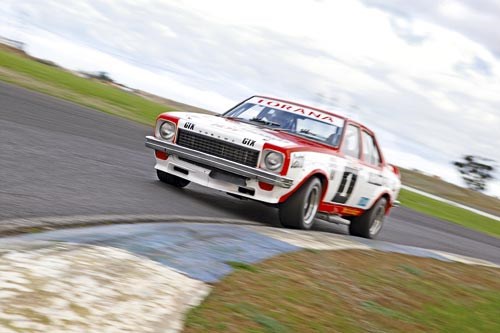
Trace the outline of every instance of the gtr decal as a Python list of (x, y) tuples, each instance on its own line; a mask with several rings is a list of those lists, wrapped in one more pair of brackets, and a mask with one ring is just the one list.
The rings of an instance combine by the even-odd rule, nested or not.
[(248, 146), (253, 147), (255, 146), (256, 141), (248, 138), (244, 138), (242, 141), (243, 144)]
[(193, 123), (187, 122), (184, 124), (184, 128), (190, 130), (194, 130), (194, 126), (195, 126)]

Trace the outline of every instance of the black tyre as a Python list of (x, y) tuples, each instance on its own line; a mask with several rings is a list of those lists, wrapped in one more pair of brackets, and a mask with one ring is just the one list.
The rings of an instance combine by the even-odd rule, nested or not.
[(320, 202), (322, 194), (322, 183), (318, 178), (314, 177), (307, 182), (283, 203), (279, 207), (279, 215), (281, 224), (286, 227), (308, 230), (313, 226), (315, 218)]
[(186, 186), (190, 183), (190, 181), (179, 177), (160, 170), (156, 170), (157, 172), (157, 176), (159, 180), (170, 185), (172, 185), (179, 188), (182, 188)]
[(349, 226), (349, 234), (355, 236), (372, 239), (376, 237), (380, 232), (382, 228), (384, 220), (387, 201), (385, 198), (381, 198), (378, 202), (376, 202), (372, 208), (367, 211), (362, 215), (358, 217), (350, 218), (351, 222)]

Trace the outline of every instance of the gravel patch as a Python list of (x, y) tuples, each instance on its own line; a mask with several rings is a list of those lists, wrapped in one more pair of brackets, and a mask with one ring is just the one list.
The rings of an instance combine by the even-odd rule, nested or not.
[(93, 246), (57, 243), (48, 248), (34, 248), (21, 251), (15, 250), (4, 250), (0, 252), (0, 321), (0, 333), (20, 332), (96, 332), (177, 332), (181, 330), (185, 312), (189, 307), (197, 305), (211, 291), (209, 286), (146, 258), (136, 256), (120, 249)]

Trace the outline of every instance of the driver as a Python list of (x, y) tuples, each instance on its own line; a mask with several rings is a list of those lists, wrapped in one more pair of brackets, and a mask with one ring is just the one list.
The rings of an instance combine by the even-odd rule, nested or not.
[(272, 110), (266, 115), (265, 120), (266, 120), (275, 124), (279, 124), (279, 127), (282, 128), (286, 129), (290, 129), (290, 124), (293, 119), (292, 118), (292, 117), (287, 116), (286, 112), (281, 111), (277, 110)]

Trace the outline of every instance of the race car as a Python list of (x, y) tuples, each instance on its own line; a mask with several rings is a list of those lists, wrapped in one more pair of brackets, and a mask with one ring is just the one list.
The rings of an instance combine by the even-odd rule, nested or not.
[(158, 116), (153, 136), (146, 136), (146, 146), (155, 150), (156, 163), (155, 167), (159, 180), (176, 187), (185, 187), (191, 182), (225, 192), (238, 198), (255, 200), (279, 208), (279, 220), (283, 226), (301, 229), (310, 229), (318, 219), (336, 223), (347, 224), (351, 235), (374, 239), (380, 232), (385, 218), (396, 204), (401, 184), (399, 170), (386, 162), (373, 132), (362, 124), (328, 111), (279, 99), (261, 96), (253, 96), (220, 115), (179, 112), (167, 112)]

